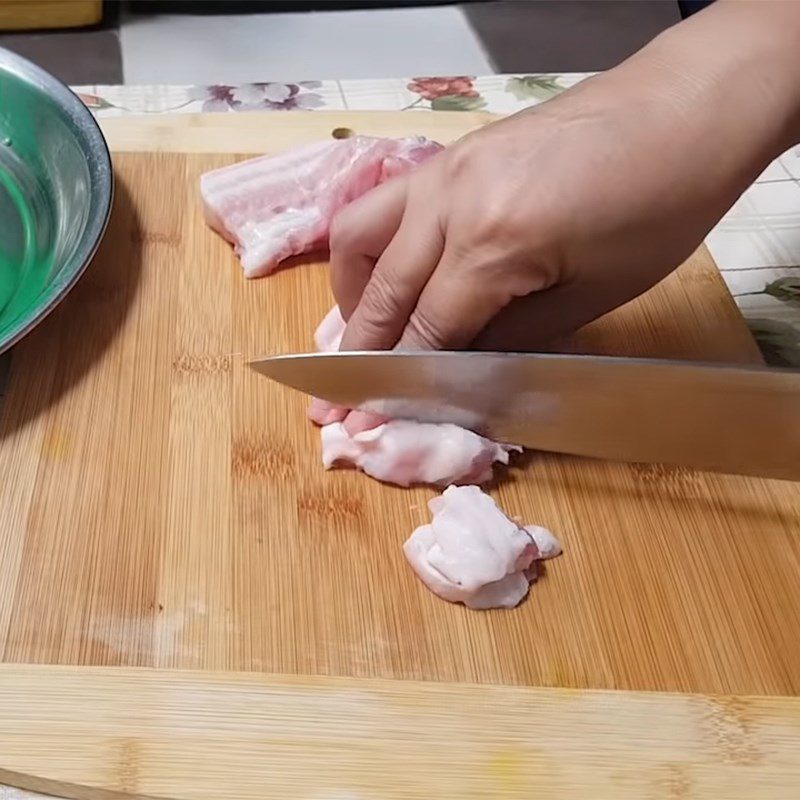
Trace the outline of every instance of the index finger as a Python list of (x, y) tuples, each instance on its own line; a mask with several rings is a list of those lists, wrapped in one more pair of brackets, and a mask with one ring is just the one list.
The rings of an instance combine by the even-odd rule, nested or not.
[(337, 303), (345, 320), (349, 319), (359, 302), (377, 261), (398, 230), (404, 213), (407, 193), (407, 176), (399, 176), (381, 184), (341, 210), (332, 221), (330, 236), (330, 264), (332, 289)]

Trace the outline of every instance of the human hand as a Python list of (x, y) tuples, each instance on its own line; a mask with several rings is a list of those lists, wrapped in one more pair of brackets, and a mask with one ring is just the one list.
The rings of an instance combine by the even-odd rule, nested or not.
[[(669, 32), (623, 66), (581, 84), (553, 100), (470, 134), (408, 175), (382, 185), (343, 210), (335, 220), (331, 236), (332, 289), (348, 324), (341, 349), (446, 348), (536, 349), (642, 293), (687, 258), (749, 183), (796, 136), (793, 84), (763, 91), (763, 77), (748, 54), (727, 55), (744, 29), (745, 4), (724, 4), (711, 31), (725, 38), (728, 48), (722, 55), (697, 55), (714, 17), (707, 12)], [(750, 26), (746, 41), (773, 53), (782, 46)]]

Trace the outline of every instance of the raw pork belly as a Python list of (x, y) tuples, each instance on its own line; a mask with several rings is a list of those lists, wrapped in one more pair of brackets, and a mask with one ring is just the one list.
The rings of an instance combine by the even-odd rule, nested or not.
[(421, 137), (394, 139), (357, 136), (346, 139), (326, 141), (299, 148), (274, 156), (264, 156), (205, 173), (201, 178), (201, 191), (207, 223), (234, 245), (247, 277), (254, 278), (269, 274), (286, 258), (327, 246), (330, 225), (333, 217), (340, 209), (387, 179), (409, 170), (442, 149), (441, 145)]
[[(351, 411), (314, 398), (309, 409), (309, 417), (322, 428), (323, 463), (326, 469), (343, 465), (352, 465), (378, 480), (403, 486), (426, 484), (446, 486), (453, 484), (482, 483), (492, 479), (494, 462), (508, 464), (510, 453), (523, 449), (514, 445), (499, 444), (468, 430), (452, 424), (423, 423), (407, 420), (389, 420), (378, 415), (356, 410)], [(314, 337), (317, 348), (322, 351), (333, 351), (338, 349), (345, 326), (338, 307), (334, 307), (319, 325)]]
[(461, 602), (472, 609), (484, 609), (496, 607), (513, 608), (527, 595), (530, 583), (537, 578), (537, 561), (557, 556), (561, 551), (561, 545), (549, 530), (534, 526), (520, 527), (499, 509), (493, 499), (475, 486), (451, 487), (428, 503), (433, 516), (431, 524), (417, 528), (404, 545), (404, 552), (413, 569), (428, 588), (440, 597), (451, 602)]
[[(388, 420), (384, 416), (360, 411), (354, 411), (314, 398), (311, 403), (308, 412), (309, 418), (318, 425), (324, 426), (337, 422), (346, 422), (346, 431), (351, 435), (374, 428)], [(338, 351), (345, 328), (345, 322), (341, 315), (338, 306), (334, 306), (319, 325), (314, 334), (314, 339), (317, 349), (322, 352), (333, 352)]]
[(334, 306), (323, 319), (317, 328), (314, 334), (314, 342), (319, 352), (337, 352), (339, 349), (346, 325), (338, 306)]
[(406, 487), (415, 484), (448, 486), (452, 484), (483, 483), (492, 479), (494, 462), (508, 464), (510, 451), (521, 451), (520, 447), (495, 443), (473, 432), (452, 424), (421, 423), (409, 420), (392, 420), (350, 435), (345, 423), (334, 421), (324, 426), (321, 432), (324, 467), (329, 469), (339, 464), (351, 464), (376, 479)]

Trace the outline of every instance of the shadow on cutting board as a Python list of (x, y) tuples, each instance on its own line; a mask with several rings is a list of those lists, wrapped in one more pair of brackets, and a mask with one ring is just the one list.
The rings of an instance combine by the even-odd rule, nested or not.
[[(11, 351), (10, 375), (2, 404), (0, 440), (5, 439), (51, 408), (75, 386), (107, 351), (127, 317), (138, 289), (142, 263), (142, 238), (137, 211), (124, 181), (117, 174), (112, 215), (101, 247), (85, 273), (60, 305)], [(19, 364), (36, 364), (37, 368), (22, 375)]]

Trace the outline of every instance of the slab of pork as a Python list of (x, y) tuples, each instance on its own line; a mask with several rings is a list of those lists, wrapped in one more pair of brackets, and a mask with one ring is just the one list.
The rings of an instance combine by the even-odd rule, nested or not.
[(561, 551), (560, 543), (548, 529), (535, 526), (521, 527), (503, 513), (492, 498), (475, 486), (452, 486), (428, 503), (434, 518), (431, 523), (417, 528), (404, 545), (404, 552), (413, 569), (428, 588), (440, 597), (451, 602), (461, 602), (472, 609), (511, 608), (519, 604), (527, 595), (530, 583), (536, 579), (538, 561), (558, 555)]
[(248, 278), (266, 276), (287, 258), (327, 247), (331, 220), (340, 209), (384, 181), (413, 168), (441, 150), (442, 146), (421, 136), (395, 139), (355, 136), (347, 139), (324, 141), (271, 156), (262, 156), (205, 173), (201, 178), (200, 185), (206, 221), (215, 230), (233, 244)]

